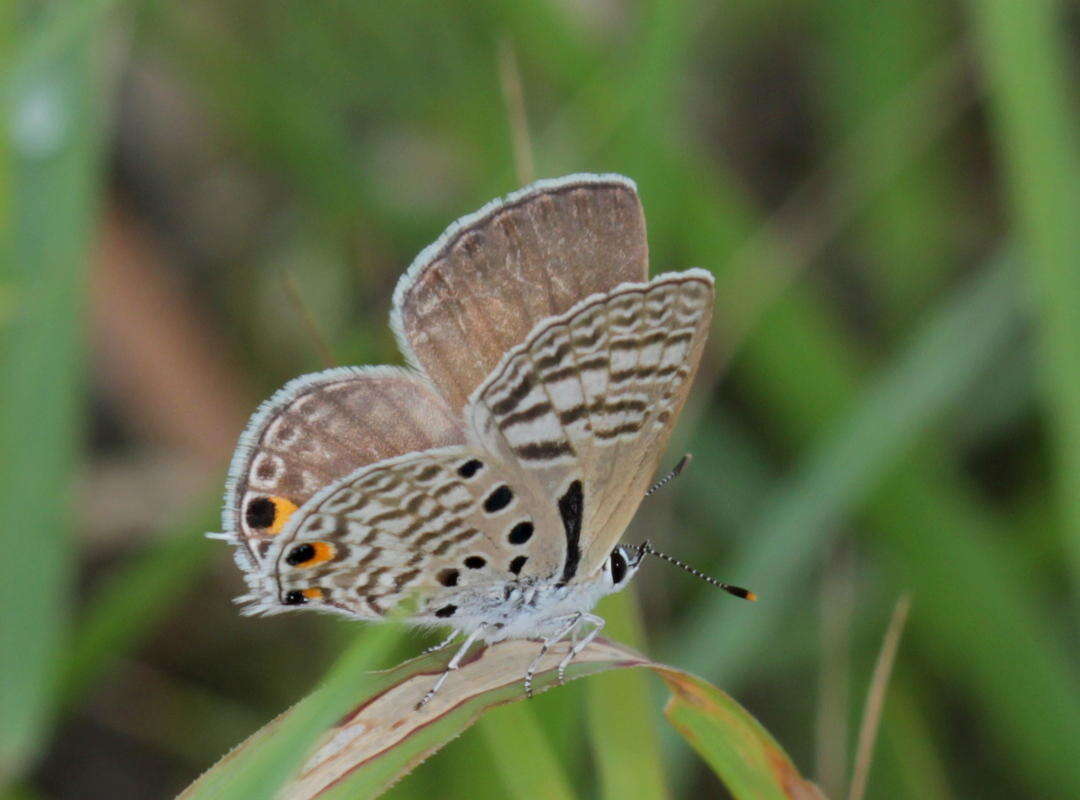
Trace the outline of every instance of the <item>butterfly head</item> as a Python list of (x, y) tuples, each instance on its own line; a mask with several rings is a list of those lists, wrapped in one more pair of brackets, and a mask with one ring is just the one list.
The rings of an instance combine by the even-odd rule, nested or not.
[(602, 568), (602, 579), (612, 592), (620, 590), (626, 586), (637, 571), (645, 554), (640, 548), (630, 548), (620, 545), (614, 548)]

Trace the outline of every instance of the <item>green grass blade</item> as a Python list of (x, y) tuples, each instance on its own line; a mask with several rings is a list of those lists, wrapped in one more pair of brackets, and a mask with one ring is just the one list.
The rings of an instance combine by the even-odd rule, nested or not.
[(11, 239), (0, 272), (0, 505), (6, 517), (0, 532), (0, 546), (5, 554), (0, 590), (0, 785), (39, 750), (57, 704), (57, 680), (67, 622), (73, 546), (69, 538), (72, 470), (80, 448), (82, 403), (84, 302), (88, 246), (94, 217), (100, 150), (100, 100), (91, 48), (82, 40), (35, 70), (22, 72), (5, 90), (4, 142), (6, 148), (1, 227)]
[(201, 532), (216, 528), (219, 523), (219, 501), (215, 493), (213, 505), (205, 504), (200, 512), (164, 534), (129, 562), (114, 572), (88, 605), (88, 610), (74, 632), (63, 666), (62, 691), (64, 703), (71, 704), (112, 664), (135, 648), (173, 608), (178, 596), (193, 583), (207, 563), (223, 554), (221, 545), (206, 539)]
[(11, 73), (10, 79), (17, 81), (38, 70), (48, 67), (50, 61), (61, 57), (73, 47), (81, 47), (94, 32), (102, 17), (117, 4), (119, 0), (82, 0), (77, 3), (47, 6), (44, 13), (45, 18), (33, 29), (17, 52), (14, 62), (18, 75)]
[(801, 776), (789, 758), (770, 735), (743, 709), (727, 695), (709, 684), (686, 673), (671, 671), (661, 673), (673, 694), (665, 709), (665, 716), (709, 765), (737, 800), (825, 800), (819, 789)]
[(1043, 392), (1057, 458), (1056, 482), (1072, 569), (1074, 597), (1080, 612), (1080, 268), (1080, 136), (1075, 115), (1077, 86), (1070, 78), (1071, 55), (1075, 55), (1075, 44), (1064, 21), (1064, 4), (1043, 0), (1018, 3), (1005, 0), (975, 0), (971, 4), (989, 92), (989, 100), (998, 148), (1006, 172), (1014, 233), (1023, 246), (1038, 309), (1039, 354)]
[(576, 796), (568, 778), (553, 752), (546, 735), (529, 707), (518, 702), (496, 710), (482, 721), (478, 728), (492, 756), (492, 760), (502, 780), (505, 797), (526, 800), (540, 797), (555, 800), (568, 800)]
[[(875, 774), (870, 783), (872, 795), (893, 797), (899, 800), (950, 800), (953, 796), (950, 787), (948, 767), (942, 757), (941, 726), (937, 725), (946, 712), (935, 710), (933, 721), (927, 717), (925, 692), (916, 692), (911, 683), (901, 675), (895, 675), (889, 690), (891, 698), (886, 710), (881, 733), (881, 748), (874, 761)], [(884, 787), (889, 787), (889, 791), (883, 793)]]
[[(668, 798), (657, 724), (648, 673), (638, 670), (624, 670), (587, 683), (586, 692), (591, 745), (597, 765), (599, 786), (595, 796), (599, 798)], [(604, 599), (596, 612), (606, 620), (605, 635), (643, 650), (644, 634), (635, 595), (628, 590)]]

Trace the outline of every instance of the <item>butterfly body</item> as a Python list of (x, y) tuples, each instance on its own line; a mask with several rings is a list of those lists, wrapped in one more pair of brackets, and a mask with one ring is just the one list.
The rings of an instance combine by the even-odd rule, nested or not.
[(585, 620), (603, 624), (589, 613), (601, 596), (623, 588), (636, 571), (642, 554), (617, 546), (656, 470), (704, 348), (713, 302), (712, 276), (699, 269), (648, 278), (644, 220), (634, 184), (621, 176), (580, 175), (535, 184), (456, 222), (414, 262), (395, 291), (392, 324), (411, 367), (340, 368), (294, 380), (262, 406), (244, 431), (230, 471), (223, 516), (226, 533), (248, 584), (245, 613), (268, 614), (303, 606), (373, 621), (405, 608), (405, 620), (420, 625), (446, 625), (474, 639), (551, 638), (569, 634)]

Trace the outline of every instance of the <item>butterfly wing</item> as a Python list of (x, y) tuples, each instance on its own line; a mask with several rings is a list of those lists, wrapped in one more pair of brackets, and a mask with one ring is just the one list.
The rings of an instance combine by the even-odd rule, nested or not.
[(359, 467), (409, 452), (462, 443), (464, 439), (460, 424), (429, 380), (413, 372), (390, 367), (336, 368), (294, 379), (261, 406), (245, 429), (231, 464), (223, 514), (225, 535), (241, 547), (236, 552), (244, 570), (263, 558), (270, 542), (282, 531), (289, 517), (321, 488), (355, 471)]
[(553, 508), (537, 506), (506, 476), (511, 473), (489, 455), (463, 445), (404, 455), (363, 468), (319, 492), (291, 517), (280, 537), (273, 542), (259, 570), (248, 572), (250, 613), (274, 613), (292, 605), (306, 605), (368, 619), (380, 618), (413, 593), (420, 603), (410, 614), (415, 621), (450, 622), (464, 591), (481, 587), (496, 593), (492, 600), (500, 600), (503, 585), (530, 570), (550, 575), (562, 555), (537, 546), (542, 537), (533, 534), (558, 523)]
[(396, 287), (391, 322), (406, 358), (429, 375), (455, 411), (462, 409), (473, 390), (486, 378), (510, 348), (521, 343), (540, 320), (560, 314), (587, 296), (609, 291), (621, 283), (647, 281), (648, 259), (644, 217), (633, 181), (617, 175), (574, 175), (555, 180), (540, 181), (451, 224), (440, 238), (420, 254)]
[(466, 413), (479, 446), (526, 473), (537, 485), (532, 491), (558, 510), (565, 535), (563, 582), (593, 574), (606, 558), (632, 518), (654, 474), (698, 366), (708, 332), (713, 302), (713, 280), (703, 269), (662, 275), (648, 283), (627, 284), (587, 299), (562, 314), (543, 321), (522, 344), (511, 349), (489, 378), (478, 388)]

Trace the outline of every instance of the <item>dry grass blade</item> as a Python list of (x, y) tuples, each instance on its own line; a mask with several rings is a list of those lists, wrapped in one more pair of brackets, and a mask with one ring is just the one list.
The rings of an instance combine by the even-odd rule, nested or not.
[[(415, 710), (416, 702), (423, 697), (442, 670), (443, 656), (437, 658), (421, 671), (410, 670), (402, 680), (394, 682), (343, 719), (323, 736), (299, 775), (286, 789), (283, 797), (293, 800), (318, 796), (353, 770), (372, 763), (412, 737), (421, 736), (478, 696), (496, 693), (486, 706), (519, 699), (522, 694), (522, 677), (536, 655), (536, 643), (523, 640), (511, 640), (473, 653), (422, 710)], [(584, 674), (600, 666), (637, 666), (648, 662), (624, 648), (600, 641), (582, 653), (576, 664), (578, 674)], [(538, 689), (551, 688), (552, 672), (566, 654), (569, 644), (561, 643), (551, 649), (540, 666), (547, 676)], [(417, 763), (438, 748), (434, 743), (417, 754)], [(468, 715), (475, 720), (483, 707), (478, 707)]]
[(286, 271), (282, 276), (282, 285), (289, 302), (303, 326), (309, 339), (323, 364), (324, 368), (329, 368), (339, 365), (330, 346), (318, 328), (311, 312), (301, 295), (294, 277), (291, 272)]
[(818, 783), (829, 793), (840, 797), (847, 772), (848, 744), (849, 739), (850, 635), (854, 602), (854, 568), (852, 555), (848, 550), (842, 549), (828, 562), (821, 598), (821, 670), (815, 732), (816, 758), (815, 774)]
[(535, 169), (525, 107), (523, 87), (515, 53), (512, 44), (507, 37), (499, 40), (498, 59), (499, 76), (511, 134), (516, 173), (519, 181), (522, 185), (532, 182), (535, 178)]
[(900, 641), (911, 604), (909, 595), (905, 594), (897, 601), (875, 665), (859, 732), (853, 775), (847, 800), (862, 800), (865, 792), (877, 734), (880, 723), (884, 701)]
[[(351, 664), (329, 676), (324, 687), (261, 729), (223, 758), (180, 796), (189, 800), (213, 797), (233, 784), (251, 764), (251, 754), (293, 745), (289, 731), (316, 695), (338, 707), (338, 720), (317, 738), (304, 765), (276, 796), (287, 799), (376, 797), (469, 726), (488, 708), (523, 699), (522, 676), (538, 652), (535, 641), (510, 640), (472, 652), (423, 710), (414, 708), (443, 669), (449, 655), (445, 651), (421, 656), (384, 672), (355, 674)], [(567, 670), (569, 680), (617, 668), (647, 667), (664, 679), (673, 695), (667, 706), (668, 719), (708, 761), (736, 799), (820, 797), (767, 732), (731, 698), (706, 682), (680, 670), (654, 663), (620, 644), (598, 639), (588, 646)], [(534, 689), (541, 691), (556, 685), (556, 667), (569, 646), (563, 642), (551, 648), (534, 680)]]

